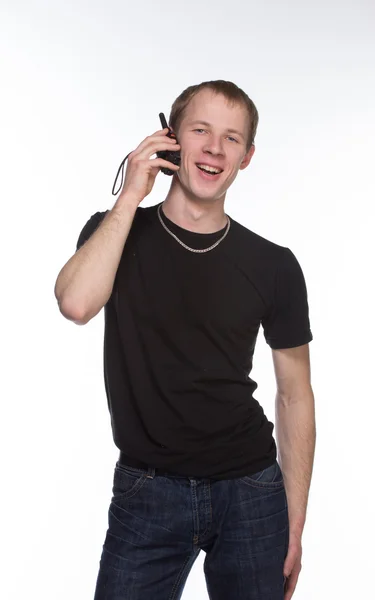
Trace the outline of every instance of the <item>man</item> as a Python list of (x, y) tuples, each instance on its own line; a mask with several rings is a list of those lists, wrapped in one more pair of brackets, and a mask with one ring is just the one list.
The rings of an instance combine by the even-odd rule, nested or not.
[[(291, 600), (301, 567), (301, 539), (305, 521), (315, 442), (314, 398), (311, 386), (308, 343), (312, 340), (308, 312), (307, 291), (301, 267), (291, 251), (260, 236), (231, 219), (224, 213), (225, 194), (239, 172), (250, 164), (259, 114), (248, 96), (231, 82), (214, 81), (187, 88), (173, 104), (169, 123), (179, 142), (166, 136), (167, 128), (148, 137), (129, 156), (124, 186), (112, 210), (93, 214), (80, 233), (76, 253), (60, 271), (54, 290), (63, 316), (84, 325), (105, 306), (104, 374), (114, 440), (121, 453), (115, 467), (108, 526), (96, 587), (95, 600), (172, 600), (180, 598), (191, 567), (201, 549), (206, 552), (204, 571), (210, 600)], [(279, 461), (271, 423), (252, 394), (258, 386), (249, 376), (259, 324), (272, 351), (277, 385), (276, 415)], [(157, 173), (166, 166), (175, 172), (165, 201), (146, 208), (139, 205), (152, 189)], [(180, 167), (153, 155), (162, 150), (181, 151)]]

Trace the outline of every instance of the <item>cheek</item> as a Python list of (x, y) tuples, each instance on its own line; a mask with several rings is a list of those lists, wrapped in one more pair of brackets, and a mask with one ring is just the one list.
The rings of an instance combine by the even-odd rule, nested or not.
[(191, 152), (187, 152), (186, 150), (181, 152), (181, 163), (184, 166), (185, 170), (190, 170), (190, 171), (196, 168), (196, 167), (195, 163), (197, 159), (195, 159), (193, 153)]

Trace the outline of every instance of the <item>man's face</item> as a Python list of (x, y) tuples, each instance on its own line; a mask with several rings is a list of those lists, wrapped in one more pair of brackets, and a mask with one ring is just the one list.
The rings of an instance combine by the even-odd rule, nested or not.
[[(222, 198), (236, 177), (239, 170), (247, 167), (255, 150), (254, 145), (246, 154), (246, 146), (248, 134), (248, 114), (245, 108), (240, 105), (230, 106), (224, 96), (214, 94), (211, 90), (207, 89), (201, 91), (192, 99), (187, 107), (177, 135), (181, 150), (181, 167), (176, 175), (182, 188), (190, 195), (200, 199), (215, 200)], [(222, 172), (217, 175), (210, 175), (202, 171), (196, 164), (218, 167)]]

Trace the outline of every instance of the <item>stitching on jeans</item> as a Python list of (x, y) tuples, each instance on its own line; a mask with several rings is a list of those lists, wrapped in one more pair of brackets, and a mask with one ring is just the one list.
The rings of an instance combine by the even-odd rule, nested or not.
[(188, 556), (177, 578), (177, 579), (172, 588), (171, 594), (168, 600), (174, 600), (176, 596), (175, 595), (177, 591), (178, 593), (178, 587), (183, 579), (183, 577), (188, 566), (190, 562), (194, 555), (193, 553), (193, 556)]
[(125, 499), (129, 498), (135, 495), (145, 484), (147, 480), (147, 479), (144, 475), (140, 475), (140, 477), (136, 480), (134, 484), (127, 492), (123, 492), (116, 494), (117, 495), (113, 494), (112, 493), (113, 499), (114, 504), (116, 500)]
[(276, 489), (284, 487), (284, 482), (283, 480), (276, 482), (257, 482), (251, 479), (247, 476), (246, 476), (242, 478), (241, 478), (246, 484), (254, 487), (263, 488)]
[[(252, 475), (246, 475), (240, 478), (244, 480), (249, 485), (253, 485), (254, 487), (265, 488), (269, 487), (269, 489), (276, 489), (284, 486), (284, 481), (282, 473), (278, 463), (276, 462), (271, 465), (262, 471), (257, 479), (253, 479)], [(266, 470), (271, 468), (273, 466), (275, 469), (273, 480), (268, 482), (264, 482), (260, 481), (263, 474)], [(275, 481), (276, 475), (281, 473), (281, 480)]]
[[(281, 471), (281, 480), (277, 481), (272, 480), (268, 482), (261, 482), (263, 481), (253, 479), (251, 475), (246, 475), (240, 478), (246, 483), (249, 485), (260, 488), (276, 489), (284, 487), (284, 481), (283, 476)], [(278, 471), (280, 475), (280, 473), (276, 463), (276, 468), (274, 476), (274, 479)], [(262, 473), (263, 474), (266, 469), (264, 469)]]

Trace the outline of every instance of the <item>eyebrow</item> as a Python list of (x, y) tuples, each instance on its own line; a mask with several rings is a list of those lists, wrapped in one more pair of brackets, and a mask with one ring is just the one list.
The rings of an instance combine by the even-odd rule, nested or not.
[[(202, 124), (206, 126), (211, 127), (211, 124), (208, 122), (200, 120), (194, 120), (196, 121), (191, 121), (187, 124), (191, 125), (198, 124)], [(239, 131), (235, 129), (229, 128), (226, 131), (229, 133), (234, 133), (240, 136), (244, 139), (244, 135)]]

